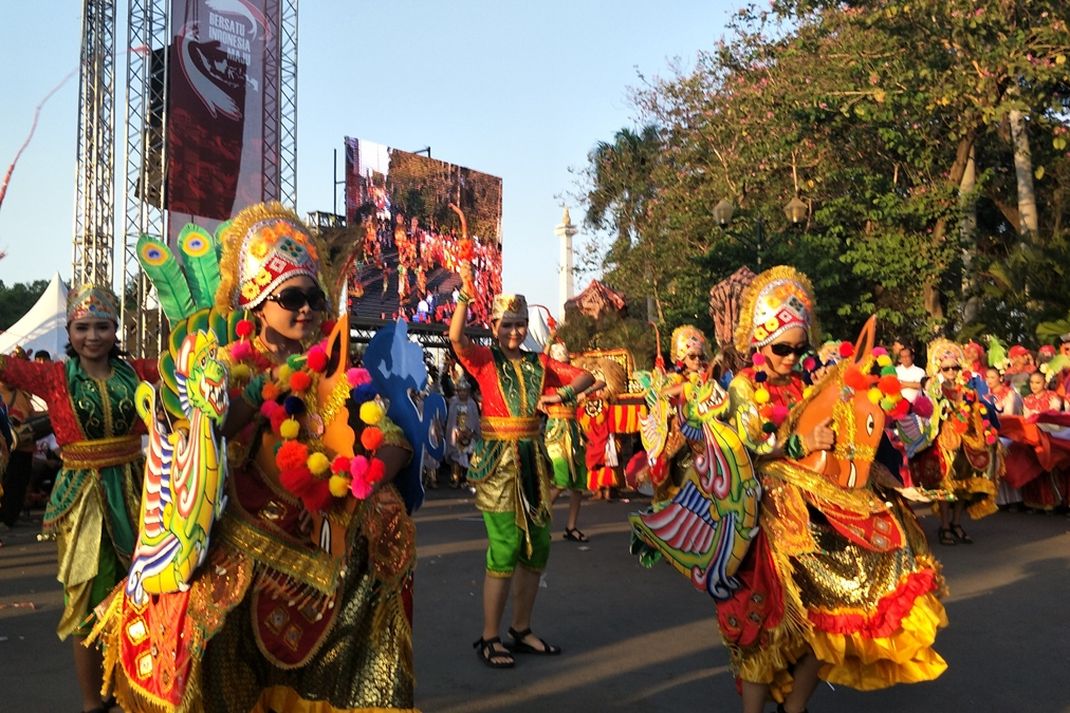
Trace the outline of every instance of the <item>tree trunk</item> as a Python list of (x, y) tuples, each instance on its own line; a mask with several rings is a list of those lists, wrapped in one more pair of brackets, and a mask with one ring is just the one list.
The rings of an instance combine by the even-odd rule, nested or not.
[(963, 268), (962, 289), (963, 294), (962, 325), (968, 325), (976, 319), (979, 307), (979, 297), (976, 284), (973, 259), (976, 248), (977, 216), (975, 192), (976, 185), (975, 149), (971, 147), (968, 160), (959, 187), (960, 205), (963, 211), (960, 226), (961, 241), (963, 246), (962, 253)]
[[(961, 185), (966, 169), (971, 160), (976, 130), (971, 128), (960, 140), (956, 150), (956, 157), (950, 169), (949, 180), (957, 186)], [(944, 312), (937, 281), (931, 278), (923, 286), (923, 300), (926, 310), (935, 321), (940, 322), (944, 321)], [(941, 244), (945, 238), (947, 230), (947, 218), (941, 218), (936, 221), (933, 230), (933, 243)]]
[(1017, 191), (1020, 221), (1017, 227), (1023, 237), (1030, 240), (1035, 238), (1039, 229), (1039, 225), (1033, 178), (1033, 167), (1025, 117), (1019, 110), (1010, 110), (1009, 117), (1014, 154), (1014, 162), (1017, 181)]

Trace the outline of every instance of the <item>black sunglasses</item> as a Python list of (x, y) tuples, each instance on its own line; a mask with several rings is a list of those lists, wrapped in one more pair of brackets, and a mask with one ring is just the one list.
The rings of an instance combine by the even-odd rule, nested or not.
[(805, 344), (797, 346), (793, 346), (786, 343), (775, 343), (770, 346), (770, 351), (775, 355), (779, 357), (786, 357), (793, 354), (797, 357), (801, 357), (810, 350), (809, 344)]
[(947, 366), (941, 367), (941, 371), (947, 372), (952, 371), (961, 371), (962, 367), (957, 365), (953, 366)]
[(296, 287), (292, 287), (283, 290), (279, 293), (268, 297), (267, 300), (275, 302), (286, 311), (297, 312), (307, 304), (312, 311), (324, 311), (328, 305), (325, 293), (319, 287), (306, 291)]

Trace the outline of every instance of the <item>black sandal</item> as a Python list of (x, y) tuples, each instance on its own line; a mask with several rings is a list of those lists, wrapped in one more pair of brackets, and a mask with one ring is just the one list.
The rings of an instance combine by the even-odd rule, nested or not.
[(564, 532), (564, 539), (576, 542), (585, 543), (589, 542), (589, 538), (581, 531), (575, 528), (566, 528)]
[(540, 649), (523, 642), (525, 638), (532, 634), (531, 628), (527, 628), (522, 631), (517, 631), (510, 626), (508, 633), (513, 639), (512, 651), (515, 653), (523, 653), (539, 655), (559, 655), (563, 650), (559, 647), (548, 643), (544, 640), (538, 637), (534, 637), (544, 647)]
[[(512, 653), (502, 643), (500, 637), (497, 636), (490, 639), (481, 638), (473, 643), (473, 648), (477, 649), (477, 655), (484, 664), (489, 667), (498, 669), (503, 668), (512, 668), (515, 664), (515, 660)], [(499, 652), (495, 648), (495, 644), (501, 644), (505, 650)]]
[(967, 534), (962, 526), (958, 524), (955, 524), (950, 527), (950, 530), (956, 540), (961, 543), (966, 544), (974, 544), (972, 538)]
[(953, 545), (957, 544), (957, 540), (950, 526), (946, 528), (942, 527), (938, 531), (938, 540), (941, 545)]

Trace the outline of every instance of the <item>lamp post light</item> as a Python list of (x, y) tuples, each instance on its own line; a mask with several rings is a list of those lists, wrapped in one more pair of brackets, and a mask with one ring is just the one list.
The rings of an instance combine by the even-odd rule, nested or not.
[[(763, 254), (766, 244), (763, 218), (759, 215), (755, 220), (755, 234), (752, 241), (726, 232), (728, 236), (745, 246), (754, 249), (758, 271), (761, 272), (763, 260)], [(796, 195), (783, 208), (786, 217), (791, 224), (795, 225), (803, 221), (809, 216), (809, 206)], [(735, 206), (729, 199), (724, 198), (714, 206), (712, 213), (715, 219), (723, 228), (727, 228), (735, 212)]]

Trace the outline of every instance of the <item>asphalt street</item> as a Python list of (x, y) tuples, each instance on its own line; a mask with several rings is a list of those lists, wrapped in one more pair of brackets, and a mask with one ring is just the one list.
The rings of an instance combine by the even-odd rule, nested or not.
[[(710, 601), (667, 565), (644, 570), (629, 553), (626, 515), (644, 502), (584, 502), (580, 526), (592, 539), (583, 545), (562, 540), (564, 504), (557, 505), (553, 550), (536, 607), (535, 632), (565, 649), (560, 657), (519, 656), (515, 670), (491, 670), (481, 665), (470, 645), (479, 635), (484, 542), (483, 524), (466, 491), (433, 490), (417, 515), (418, 551), (415, 628), (418, 706), (427, 713), (631, 711), (677, 713), (740, 709)], [(950, 665), (938, 681), (864, 693), (821, 685), (809, 706), (813, 713), (928, 711), (944, 713), (1070, 713), (1070, 519), (1060, 515), (1000, 513), (967, 526), (977, 544), (935, 547), (951, 591), (946, 604), (951, 624), (937, 640), (937, 648)], [(72, 713), (78, 709), (69, 643), (58, 642), (53, 631), (62, 607), (62, 593), (55, 579), (55, 545), (36, 541), (37, 524), (24, 520), (17, 529), (0, 532), (6, 546), (0, 548), (0, 712), (17, 711)], [(933, 517), (922, 518), (930, 537), (936, 535)]]

